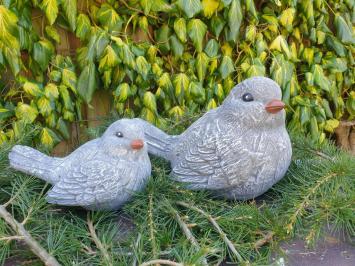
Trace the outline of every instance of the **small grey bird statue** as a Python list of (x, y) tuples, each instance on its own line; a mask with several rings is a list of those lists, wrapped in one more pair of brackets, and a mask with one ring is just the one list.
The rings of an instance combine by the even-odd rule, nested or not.
[(87, 209), (94, 210), (114, 210), (119, 208), (131, 198), (132, 194), (142, 189), (151, 173), (151, 165), (146, 146), (144, 142), (144, 133), (142, 128), (136, 120), (122, 119), (111, 124), (101, 137), (90, 141), (81, 146), (65, 158), (55, 158), (47, 156), (32, 148), (18, 145), (14, 146), (9, 154), (9, 158), (11, 167), (18, 170), (38, 177), (52, 184), (52, 189), (48, 192), (47, 199), (48, 202), (61, 205), (70, 205), (81, 206)]
[(250, 199), (262, 194), (283, 177), (289, 166), (292, 153), (290, 139), (285, 127), (285, 117), (284, 104), (281, 100), (281, 89), (275, 82), (268, 78), (262, 77), (252, 77), (235, 86), (220, 107), (207, 112), (180, 135), (174, 136), (168, 135), (159, 129), (144, 121), (140, 120), (145, 129), (145, 134), (149, 152), (153, 154), (164, 158), (171, 162), (173, 179), (185, 183), (189, 189), (205, 189), (212, 190), (215, 195), (231, 199)]

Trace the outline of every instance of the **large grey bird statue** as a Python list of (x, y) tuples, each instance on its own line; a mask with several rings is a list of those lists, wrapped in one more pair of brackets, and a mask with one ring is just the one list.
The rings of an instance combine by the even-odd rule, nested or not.
[(117, 121), (110, 125), (101, 137), (90, 141), (81, 146), (65, 158), (56, 158), (50, 157), (30, 147), (15, 145), (9, 154), (10, 166), (15, 169), (40, 178), (54, 185), (47, 195), (47, 201), (51, 203), (62, 205), (72, 205), (81, 206), (87, 209), (94, 210), (112, 210), (120, 208), (123, 204), (129, 200), (134, 193), (142, 189), (151, 173), (151, 165), (146, 146), (144, 142), (144, 133), (142, 128), (136, 120), (124, 119)]
[(285, 105), (281, 100), (281, 90), (277, 83), (268, 78), (262, 77), (252, 77), (235, 86), (219, 108), (208, 111), (181, 134), (176, 136), (171, 136), (143, 120), (138, 119), (144, 127), (149, 152), (153, 154), (164, 158), (171, 163), (173, 179), (186, 184), (187, 188), (196, 190), (203, 189), (211, 190), (215, 195), (231, 199), (251, 199), (262, 194), (283, 177), (289, 166), (292, 152), (289, 136), (285, 127)]

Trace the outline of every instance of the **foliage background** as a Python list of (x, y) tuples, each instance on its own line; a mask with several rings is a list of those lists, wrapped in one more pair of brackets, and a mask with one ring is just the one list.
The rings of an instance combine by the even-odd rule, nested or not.
[[(122, 116), (140, 116), (164, 128), (168, 119), (179, 119), (182, 115), (216, 107), (224, 98), (235, 84), (248, 77), (258, 75), (269, 76), (279, 83), (283, 91), (283, 99), (288, 105), (288, 119), (290, 127), (310, 135), (315, 140), (323, 142), (326, 132), (331, 133), (338, 125), (340, 119), (353, 119), (355, 114), (354, 67), (354, 38), (355, 5), (353, 0), (317, 1), (277, 0), (270, 1), (236, 0), (155, 0), (86, 1), (66, 0), (2, 0), (0, 7), (0, 61), (1, 71), (0, 96), (0, 142), (8, 141), (19, 135), (19, 128), (26, 124), (36, 123), (42, 129), (36, 137), (37, 142), (51, 149), (59, 140), (70, 138), (69, 122), (82, 121), (82, 106), (91, 102), (95, 90), (109, 90), (114, 102), (114, 109)], [(76, 55), (63, 56), (56, 50), (63, 30), (74, 33), (81, 41)], [(40, 27), (34, 26), (33, 19), (41, 19)], [(131, 38), (138, 34), (141, 40)]]

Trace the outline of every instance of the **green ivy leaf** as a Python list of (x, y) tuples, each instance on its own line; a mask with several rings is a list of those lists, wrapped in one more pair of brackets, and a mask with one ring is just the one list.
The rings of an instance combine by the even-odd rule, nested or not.
[(45, 13), (47, 18), (50, 25), (52, 25), (56, 19), (58, 14), (58, 5), (57, 0), (43, 0), (41, 4), (41, 9), (44, 10)]
[(330, 84), (329, 80), (325, 77), (322, 67), (320, 65), (316, 64), (314, 67), (313, 73), (314, 79), (314, 83), (316, 84), (322, 89), (328, 92), (330, 91)]
[(343, 43), (348, 44), (355, 44), (355, 39), (353, 35), (353, 32), (344, 19), (341, 15), (337, 14), (336, 13), (334, 21), (337, 32), (337, 36)]
[(189, 87), (190, 95), (191, 95), (193, 100), (197, 103), (202, 104), (204, 104), (206, 99), (205, 91), (202, 86), (201, 83), (193, 81), (191, 81)]
[(212, 33), (216, 36), (217, 40), (219, 36), (223, 29), (225, 24), (226, 24), (225, 20), (220, 17), (217, 15), (214, 15), (210, 21), (210, 26)]
[(202, 10), (202, 6), (200, 0), (178, 0), (177, 3), (178, 7), (183, 11), (188, 18), (191, 18)]
[(62, 85), (60, 85), (59, 88), (59, 93), (64, 104), (64, 107), (68, 110), (72, 111), (74, 110), (74, 106), (72, 101), (68, 90), (66, 86)]
[(204, 50), (207, 55), (212, 58), (213, 57), (217, 56), (219, 48), (219, 46), (218, 42), (214, 39), (210, 39), (207, 44)]
[(193, 19), (189, 21), (187, 28), (189, 37), (190, 37), (195, 47), (198, 52), (202, 52), (202, 49), (203, 39), (207, 30), (207, 26), (199, 19)]
[(182, 116), (183, 116), (184, 112), (182, 108), (180, 106), (176, 106), (172, 108), (171, 108), (168, 113), (169, 113), (169, 116), (177, 120)]
[(54, 52), (54, 48), (51, 42), (50, 42), (46, 40), (41, 40), (33, 44), (33, 58), (39, 65), (42, 71), (46, 70), (50, 60)]
[(325, 122), (324, 129), (329, 132), (332, 133), (333, 133), (335, 129), (339, 126), (340, 123), (339, 120), (335, 119), (330, 119)]
[(185, 43), (186, 41), (186, 20), (183, 18), (176, 18), (174, 22), (174, 30), (177, 36), (181, 42)]
[(79, 77), (78, 82), (78, 93), (83, 100), (87, 103), (91, 102), (93, 94), (96, 88), (96, 68), (95, 64), (91, 63), (84, 68)]
[(34, 107), (24, 103), (19, 102), (15, 110), (15, 114), (17, 118), (21, 120), (25, 123), (31, 123), (36, 119), (38, 114), (38, 110)]
[(127, 83), (123, 83), (119, 85), (114, 92), (114, 94), (116, 101), (120, 103), (124, 103), (130, 95), (130, 87)]
[(173, 52), (176, 57), (181, 57), (183, 54), (184, 50), (184, 46), (179, 40), (176, 36), (175, 34), (173, 35), (172, 35), (170, 39), (171, 47)]
[(77, 25), (75, 33), (76, 33), (76, 36), (82, 40), (86, 39), (90, 31), (91, 25), (90, 20), (87, 15), (83, 14), (79, 14), (79, 15), (77, 18)]
[(76, 28), (77, 7), (77, 0), (61, 0), (61, 2), (64, 12), (66, 18), (70, 26), (70, 29), (74, 32)]
[(37, 104), (39, 111), (39, 113), (43, 115), (45, 117), (47, 116), (53, 111), (54, 107), (50, 100), (49, 99), (45, 97), (42, 97), (37, 100)]
[(99, 63), (99, 71), (102, 72), (105, 70), (107, 70), (113, 68), (119, 63), (119, 59), (118, 56), (112, 46), (108, 45), (105, 49)]
[(284, 37), (285, 36), (280, 35), (278, 36), (277, 36), (271, 44), (269, 48), (271, 50), (277, 50), (284, 53), (287, 57), (287, 58), (291, 58), (292, 55), (288, 45)]
[(51, 148), (55, 145), (60, 142), (60, 139), (55, 132), (50, 129), (45, 127), (41, 130), (40, 137), (41, 144), (49, 148)]
[(328, 47), (332, 49), (336, 52), (338, 56), (343, 57), (345, 56), (345, 48), (343, 44), (338, 40), (334, 37), (330, 35), (327, 35), (326, 39), (326, 43)]
[(113, 7), (112, 8), (109, 4), (103, 3), (105, 4), (102, 4), (96, 16), (102, 26), (107, 30), (111, 32), (113, 31), (118, 32), (120, 32), (122, 28), (123, 22), (122, 20)]
[(159, 45), (159, 46), (160, 51), (164, 54), (167, 54), (170, 50), (170, 45), (169, 41), (170, 33), (170, 29), (168, 25), (167, 24), (163, 24), (157, 31), (156, 38)]
[(223, 58), (221, 64), (219, 68), (219, 71), (221, 75), (222, 79), (224, 79), (235, 70), (232, 59), (228, 56), (223, 56)]
[(334, 56), (327, 56), (322, 58), (322, 65), (324, 69), (328, 69), (333, 73), (340, 73), (345, 72), (348, 68), (346, 59), (342, 58), (337, 58)]
[(150, 0), (140, 0), (140, 4), (144, 11), (144, 14), (147, 15), (148, 15), (151, 9), (152, 5), (152, 1)]
[(284, 27), (285, 27), (288, 32), (291, 32), (293, 27), (292, 26), (295, 16), (296, 12), (295, 8), (291, 8), (293, 7), (283, 10), (279, 18), (280, 24)]
[(247, 72), (247, 77), (260, 76), (265, 76), (266, 70), (264, 64), (259, 60), (261, 59), (257, 58), (253, 60), (253, 63), (249, 68)]
[(148, 74), (151, 68), (151, 65), (146, 61), (145, 57), (141, 56), (138, 56), (136, 59), (136, 71), (142, 76), (144, 80), (146, 80), (148, 76)]
[(210, 99), (208, 103), (206, 108), (207, 110), (211, 110), (217, 108), (217, 104), (215, 100), (216, 99), (211, 98), (213, 99)]
[(23, 86), (23, 88), (26, 94), (36, 97), (43, 95), (43, 93), (38, 84), (32, 82), (26, 81)]
[(48, 83), (45, 87), (44, 89), (44, 93), (47, 98), (52, 99), (57, 99), (59, 96), (59, 92), (57, 87), (56, 84), (52, 83)]
[(63, 118), (59, 118), (57, 123), (56, 128), (63, 137), (68, 140), (70, 137), (70, 133), (68, 127), (68, 126), (64, 120)]
[(255, 20), (259, 21), (258, 20), (258, 16), (256, 10), (255, 3), (254, 5), (254, 0), (246, 0), (245, 5), (246, 9), (251, 16), (255, 18)]
[(197, 55), (195, 66), (196, 66), (197, 75), (199, 79), (200, 83), (201, 81), (202, 83), (205, 78), (207, 67), (208, 67), (209, 59), (207, 55), (204, 53), (202, 52)]
[(180, 105), (182, 105), (185, 94), (188, 91), (189, 81), (190, 83), (189, 79), (186, 74), (182, 73), (178, 74), (177, 74), (173, 80), (174, 88), (175, 86), (175, 95)]
[(62, 70), (62, 84), (69, 88), (75, 93), (76, 93), (77, 78), (75, 72), (70, 69), (66, 68)]
[(45, 29), (45, 31), (48, 36), (49, 37), (57, 43), (60, 43), (61, 39), (60, 41), (60, 36), (57, 31), (55, 27), (51, 26), (46, 26)]
[(229, 33), (228, 40), (231, 41), (236, 42), (236, 39), (237, 41), (239, 35), (239, 31), (243, 17), (241, 5), (240, 0), (233, 0), (229, 9), (228, 15), (228, 19)]
[(156, 113), (157, 111), (156, 99), (154, 94), (149, 91), (148, 91), (144, 93), (143, 99), (143, 103), (145, 107), (149, 109), (153, 112)]

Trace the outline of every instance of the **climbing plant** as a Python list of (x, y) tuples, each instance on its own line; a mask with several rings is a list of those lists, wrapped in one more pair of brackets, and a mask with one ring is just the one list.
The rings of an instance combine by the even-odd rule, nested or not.
[[(0, 142), (15, 138), (19, 124), (36, 123), (42, 127), (38, 140), (46, 146), (51, 147), (60, 139), (69, 137), (68, 123), (80, 119), (82, 104), (90, 104), (95, 90), (107, 90), (111, 93), (116, 111), (125, 116), (139, 116), (164, 128), (166, 118), (178, 119), (185, 114), (213, 108), (219, 105), (235, 84), (251, 76), (269, 76), (282, 87), (283, 99), (287, 106), (289, 126), (311, 136), (315, 141), (322, 142), (327, 132), (332, 133), (342, 119), (353, 119), (355, 115), (354, 66), (355, 38), (354, 34), (355, 4), (353, 0), (316, 1), (278, 0), (269, 1), (237, 0), (154, 0), (85, 1), (67, 0), (4, 0), (0, 6), (0, 63), (2, 80), (0, 93)], [(75, 57), (65, 57), (57, 53), (55, 46), (61, 41), (60, 28), (74, 33), (81, 43)], [(43, 17), (41, 28), (36, 30), (33, 24), (33, 10), (40, 10)]]

